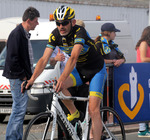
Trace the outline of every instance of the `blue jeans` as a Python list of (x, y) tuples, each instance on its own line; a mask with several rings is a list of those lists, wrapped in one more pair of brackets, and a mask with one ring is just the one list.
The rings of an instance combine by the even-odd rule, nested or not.
[(23, 134), (23, 123), (26, 112), (27, 105), (28, 99), (27, 93), (26, 90), (24, 94), (21, 93), (21, 85), (23, 81), (19, 79), (9, 79), (11, 91), (12, 97), (13, 99), (12, 112), (10, 116), (6, 131), (6, 140), (22, 140)]

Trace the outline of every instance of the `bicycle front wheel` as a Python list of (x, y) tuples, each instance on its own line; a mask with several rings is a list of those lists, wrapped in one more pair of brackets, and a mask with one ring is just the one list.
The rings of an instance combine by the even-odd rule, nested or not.
[[(52, 113), (48, 112), (44, 112), (42, 113), (41, 113), (37, 115), (31, 120), (26, 128), (24, 135), (23, 140), (49, 140), (51, 139), (52, 131), (53, 117)], [(58, 116), (57, 119), (57, 123), (54, 131), (55, 131), (53, 140), (55, 140), (59, 139), (59, 137), (60, 137), (62, 138), (60, 139), (67, 140), (68, 135), (66, 130), (62, 122), (59, 118)], [(59, 124), (60, 128), (62, 131), (63, 136), (60, 136), (59, 136), (58, 132), (58, 126)]]
[(119, 140), (124, 140), (126, 139), (124, 126), (121, 120), (121, 119), (117, 113), (113, 108), (107, 107), (102, 107), (100, 111), (103, 122), (103, 129), (102, 136), (104, 139)]

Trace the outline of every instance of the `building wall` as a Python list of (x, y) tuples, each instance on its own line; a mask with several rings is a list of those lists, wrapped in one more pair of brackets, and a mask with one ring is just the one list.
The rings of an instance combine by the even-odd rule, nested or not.
[(92, 5), (107, 6), (121, 7), (125, 7), (140, 8), (148, 8), (148, 6), (149, 0), (38, 0), (41, 1), (58, 2), (62, 2), (67, 3), (65, 2), (72, 4), (85, 4)]
[[(116, 7), (108, 5), (94, 5), (85, 4), (85, 2), (82, 4), (75, 4), (72, 2), (68, 1), (66, 5), (68, 5), (75, 9), (77, 19), (90, 20), (95, 20), (96, 16), (96, 15), (100, 15), (102, 20), (125, 20), (129, 22), (130, 28), (131, 33), (133, 37), (134, 44), (134, 46), (140, 37), (142, 31), (148, 24), (148, 8), (134, 8), (126, 6), (127, 7)], [(54, 10), (62, 4), (64, 4), (64, 0), (62, 3), (58, 2), (48, 2), (48, 0), (44, 1), (20, 0), (0, 0), (0, 19), (5, 18), (11, 17), (22, 16), (23, 13), (26, 8), (30, 6), (36, 7), (40, 12), (41, 16), (41, 18), (49, 18), (49, 14), (52, 13), (53, 13)], [(56, 1), (58, 0), (54, 0)]]

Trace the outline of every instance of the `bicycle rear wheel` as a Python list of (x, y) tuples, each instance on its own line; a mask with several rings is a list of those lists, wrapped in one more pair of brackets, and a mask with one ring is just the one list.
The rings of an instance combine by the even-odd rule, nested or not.
[[(31, 120), (26, 128), (24, 135), (23, 140), (50, 140), (52, 129), (53, 117), (52, 113), (48, 112), (45, 112), (41, 113), (37, 115)], [(67, 140), (68, 134), (62, 122), (59, 118), (58, 116), (57, 118), (57, 126), (56, 124), (54, 139), (52, 140), (57, 140), (59, 136), (58, 131), (58, 125), (60, 125), (61, 130), (62, 128), (63, 134), (63, 139), (61, 136), (61, 139), (66, 140)]]
[(104, 139), (119, 140), (124, 140), (126, 139), (124, 126), (119, 116), (116, 111), (112, 108), (108, 107), (102, 107), (100, 111), (103, 122), (104, 123), (103, 128), (102, 136)]

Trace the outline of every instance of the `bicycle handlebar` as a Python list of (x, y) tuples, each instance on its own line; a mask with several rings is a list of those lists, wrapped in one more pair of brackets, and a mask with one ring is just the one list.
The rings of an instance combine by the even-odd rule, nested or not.
[(37, 89), (42, 89), (46, 88), (50, 90), (54, 93), (55, 93), (57, 94), (56, 95), (59, 99), (66, 100), (81, 101), (87, 101), (90, 99), (87, 97), (81, 97), (69, 96), (65, 96), (62, 92), (56, 93), (56, 92), (54, 88), (53, 90), (53, 83), (48, 84), (46, 85), (43, 83), (33, 83), (35, 84), (31, 87)]
[(31, 95), (31, 91), (29, 89), (27, 92), (28, 97), (32, 100), (37, 101), (38, 99), (38, 97), (33, 97), (35, 96)]
[(27, 89), (25, 88), (28, 82), (26, 81), (28, 80), (26, 80), (23, 85), (23, 92), (24, 94), (25, 90), (27, 90), (27, 94), (30, 99), (33, 100), (37, 101), (38, 99), (38, 97), (35, 97), (31, 95), (31, 91), (30, 90), (32, 86), (33, 85), (29, 85), (29, 87)]

